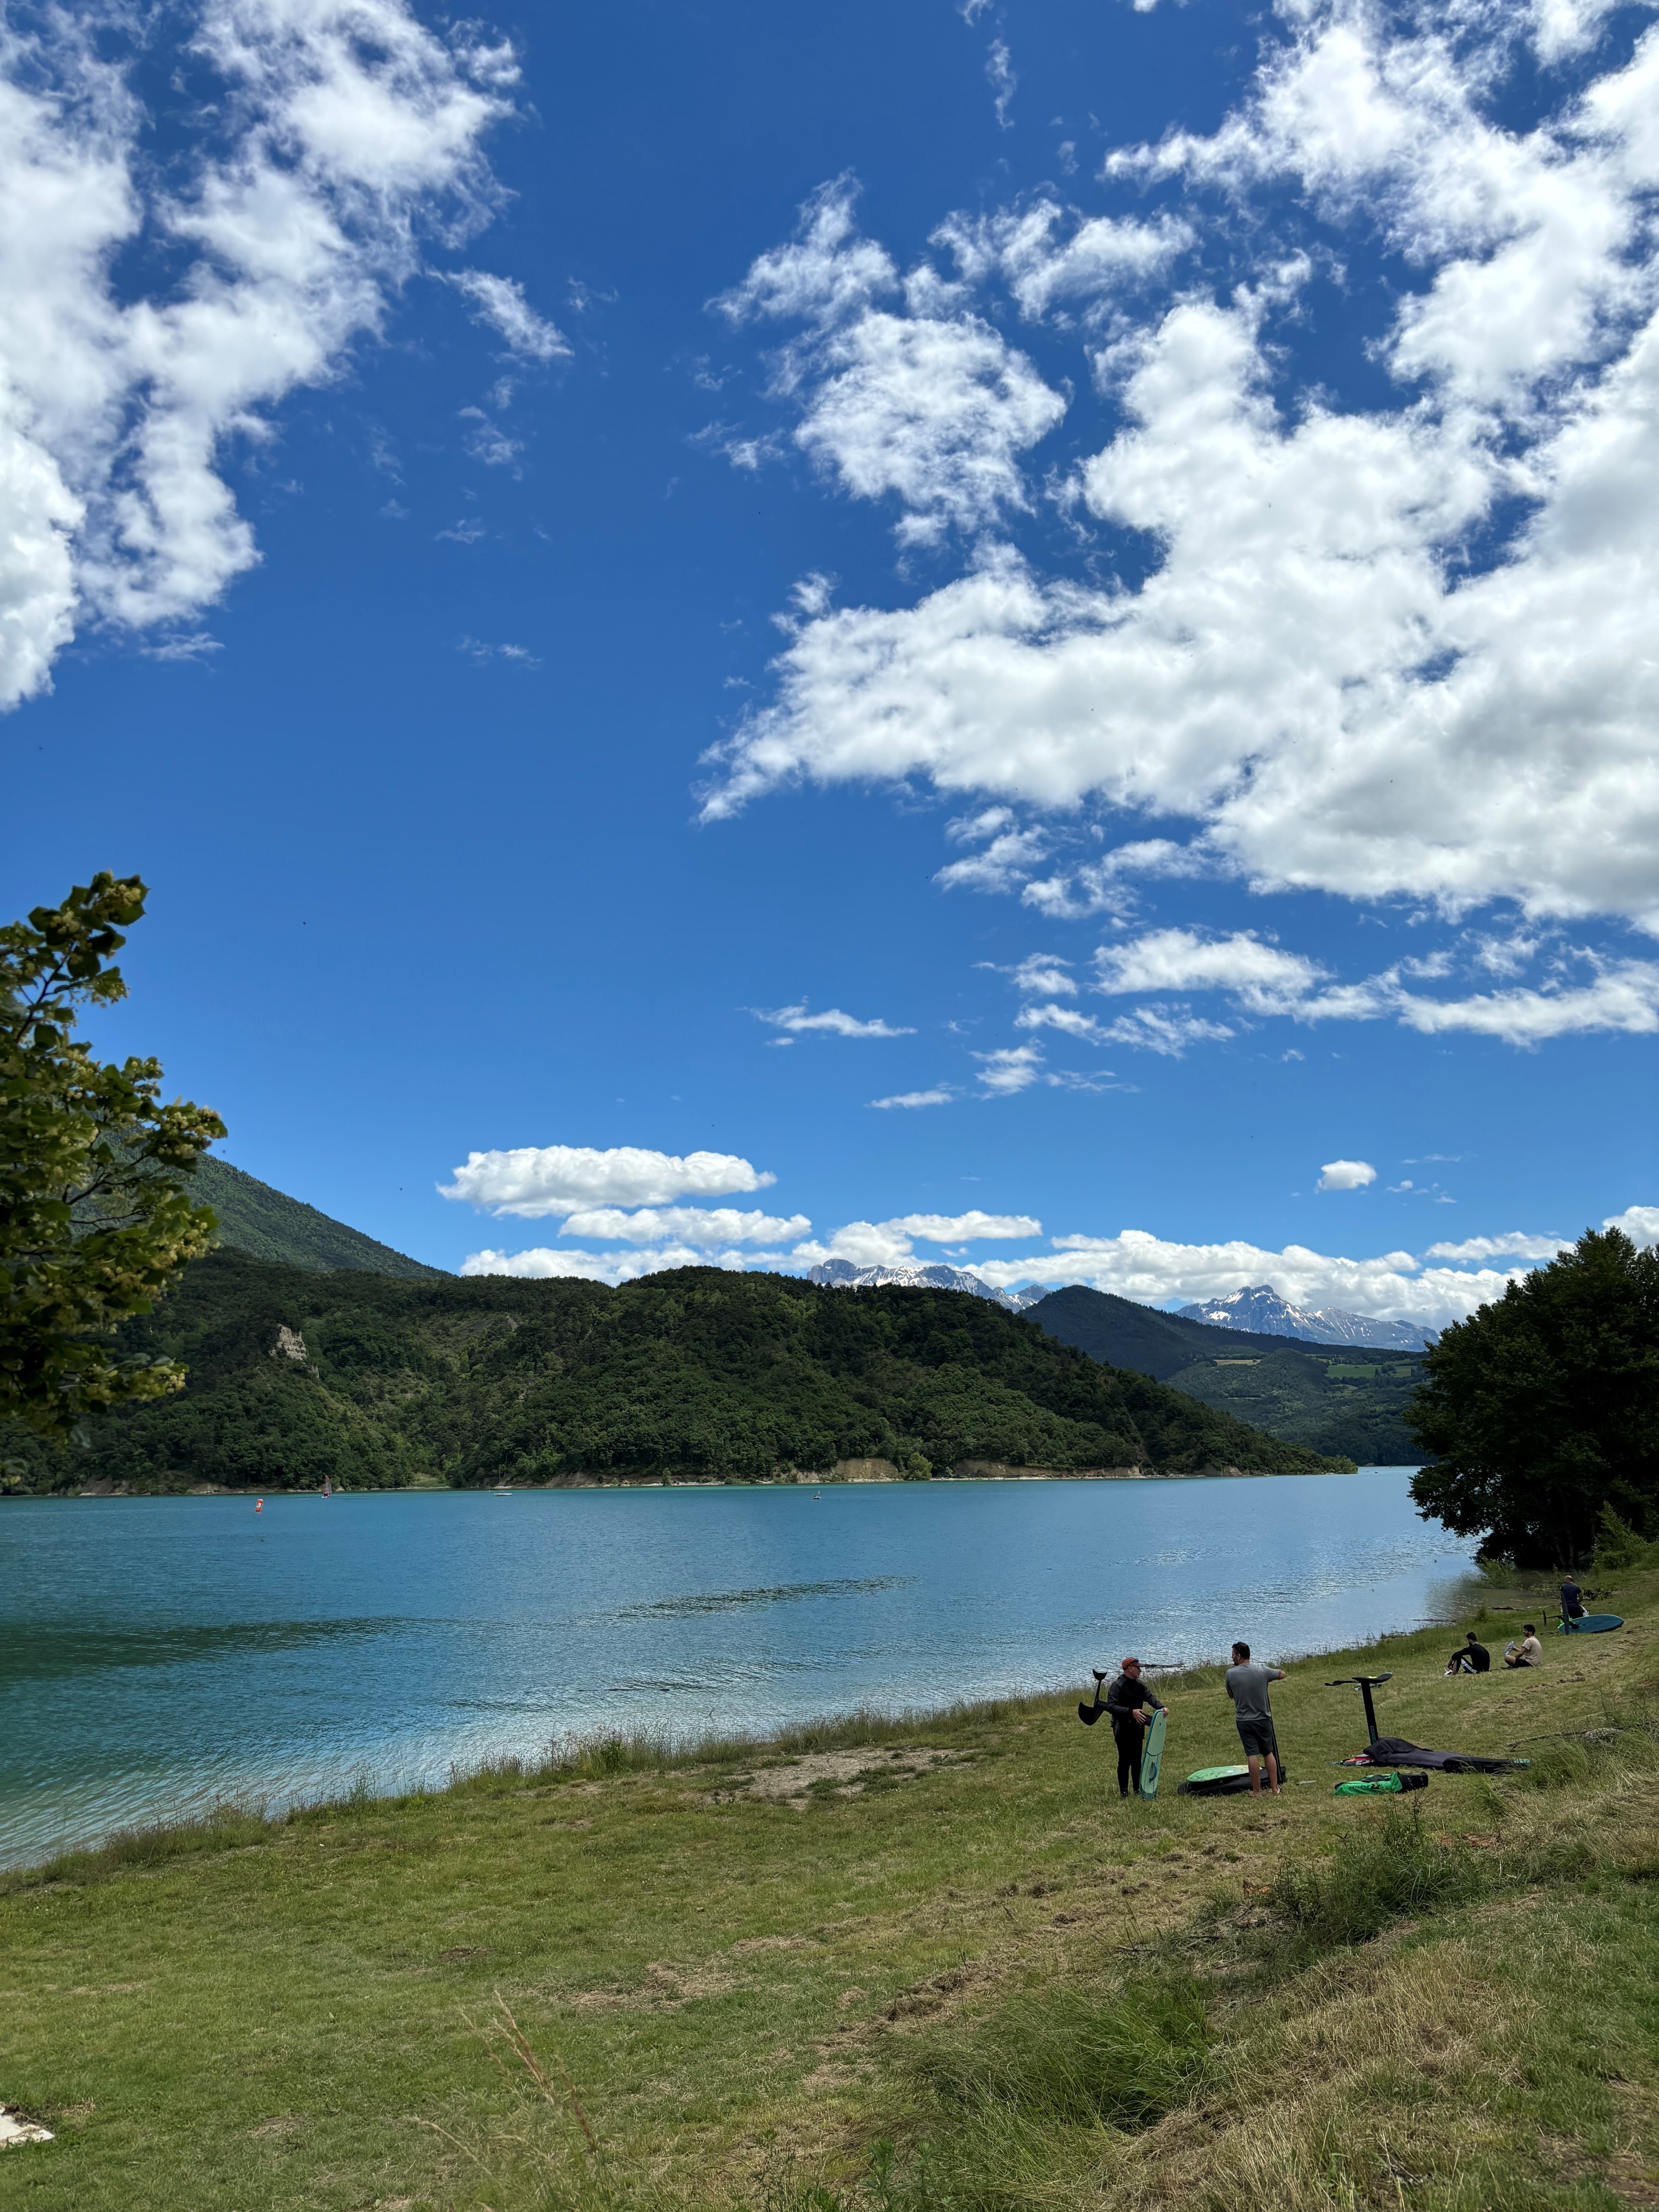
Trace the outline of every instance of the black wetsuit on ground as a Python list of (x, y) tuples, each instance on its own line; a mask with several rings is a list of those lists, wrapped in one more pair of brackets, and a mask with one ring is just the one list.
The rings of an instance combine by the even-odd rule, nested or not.
[(1146, 1730), (1136, 1716), (1142, 1706), (1149, 1705), (1159, 1711), (1167, 1710), (1143, 1680), (1137, 1680), (1121, 1673), (1110, 1682), (1106, 1693), (1106, 1709), (1111, 1721), (1118, 1754), (1117, 1779), (1121, 1796), (1139, 1790), (1141, 1761)]

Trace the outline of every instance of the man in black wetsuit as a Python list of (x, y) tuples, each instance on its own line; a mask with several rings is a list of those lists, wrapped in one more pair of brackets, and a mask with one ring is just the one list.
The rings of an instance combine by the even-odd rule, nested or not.
[(1133, 1789), (1139, 1795), (1145, 1732), (1148, 1721), (1142, 1709), (1148, 1705), (1158, 1711), (1168, 1710), (1142, 1679), (1139, 1659), (1128, 1656), (1122, 1660), (1121, 1671), (1109, 1684), (1106, 1694), (1106, 1708), (1112, 1724), (1118, 1755), (1118, 1783), (1121, 1798), (1127, 1798)]
[(1480, 1643), (1474, 1630), (1467, 1632), (1466, 1644), (1454, 1651), (1445, 1671), (1449, 1675), (1486, 1672), (1491, 1670), (1490, 1650)]

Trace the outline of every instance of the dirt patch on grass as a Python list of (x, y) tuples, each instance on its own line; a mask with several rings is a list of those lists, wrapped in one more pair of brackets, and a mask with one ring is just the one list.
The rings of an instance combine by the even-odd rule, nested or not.
[(939, 1766), (963, 1764), (960, 1754), (923, 1747), (864, 1747), (806, 1754), (732, 1778), (728, 1786), (709, 1793), (709, 1802), (722, 1803), (748, 1799), (806, 1804), (815, 1796), (850, 1797), (915, 1778)]

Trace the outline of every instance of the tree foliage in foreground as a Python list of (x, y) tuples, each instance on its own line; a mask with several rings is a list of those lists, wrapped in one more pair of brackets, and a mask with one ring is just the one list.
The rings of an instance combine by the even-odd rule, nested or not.
[(33, 1482), (44, 1488), (95, 1477), (149, 1491), (204, 1484), (359, 1487), (439, 1479), (465, 1486), (604, 1480), (756, 1480), (829, 1471), (838, 1460), (884, 1457), (913, 1477), (976, 1460), (1066, 1471), (1138, 1465), (1170, 1473), (1230, 1466), (1252, 1472), (1315, 1472), (1330, 1464), (1140, 1375), (1105, 1367), (991, 1302), (956, 1292), (888, 1288), (854, 1292), (778, 1276), (689, 1267), (612, 1289), (581, 1282), (445, 1278), (420, 1283), (351, 1272), (322, 1275), (221, 1249), (188, 1268), (176, 1293), (123, 1334), (134, 1353), (189, 1362), (189, 1388), (165, 1403), (134, 1408), (100, 1426), (91, 1456), (56, 1472), (43, 1455)]
[(54, 1439), (77, 1434), (87, 1414), (177, 1391), (185, 1377), (176, 1360), (109, 1345), (109, 1333), (127, 1317), (144, 1314), (188, 1261), (207, 1249), (215, 1224), (210, 1209), (192, 1207), (181, 1182), (208, 1144), (226, 1133), (217, 1115), (189, 1103), (161, 1104), (160, 1063), (146, 1057), (105, 1064), (71, 1034), (80, 1006), (110, 1005), (127, 995), (119, 970), (108, 963), (125, 941), (121, 932), (143, 914), (144, 884), (101, 872), (55, 908), (35, 908), (26, 921), (0, 927), (0, 1412)]
[(1571, 1250), (1509, 1286), (1502, 1298), (1447, 1329), (1425, 1358), (1425, 1380), (1406, 1418), (1435, 1461), (1412, 1484), (1419, 1506), (1460, 1534), (1483, 1537), (1487, 1551), (1528, 1566), (1577, 1564), (1589, 1557), (1607, 1506), (1641, 1534), (1659, 1537), (1659, 1251), (1639, 1251), (1620, 1231), (1588, 1231)]

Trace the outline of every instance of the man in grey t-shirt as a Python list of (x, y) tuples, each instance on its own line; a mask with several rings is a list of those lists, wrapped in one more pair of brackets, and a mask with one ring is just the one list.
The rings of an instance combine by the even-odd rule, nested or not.
[(1250, 1662), (1250, 1646), (1242, 1641), (1232, 1645), (1232, 1663), (1224, 1678), (1225, 1692), (1234, 1704), (1237, 1730), (1246, 1754), (1252, 1794), (1260, 1795), (1264, 1759), (1272, 1793), (1280, 1794), (1276, 1740), (1268, 1698), (1268, 1684), (1285, 1679), (1284, 1671)]

